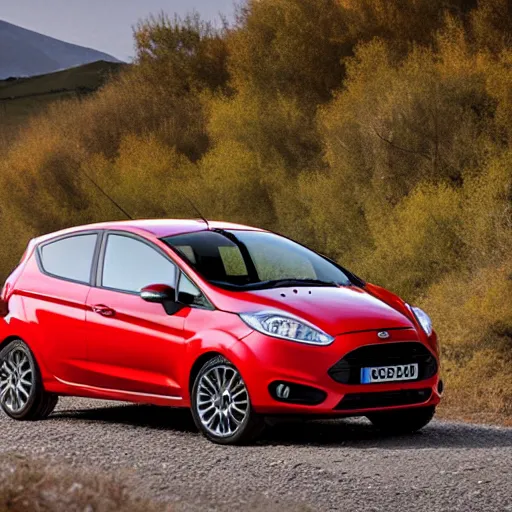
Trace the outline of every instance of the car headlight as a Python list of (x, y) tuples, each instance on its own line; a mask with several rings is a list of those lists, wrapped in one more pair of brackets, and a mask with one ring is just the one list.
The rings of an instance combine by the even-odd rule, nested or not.
[(330, 344), (334, 341), (333, 337), (327, 334), (317, 327), (302, 319), (290, 314), (277, 311), (262, 311), (254, 313), (242, 313), (240, 316), (244, 322), (254, 329), (264, 334), (279, 338), (308, 344), (325, 346)]
[(428, 314), (424, 312), (421, 308), (417, 307), (410, 307), (417, 320), (429, 338), (431, 336), (433, 331), (432, 322)]

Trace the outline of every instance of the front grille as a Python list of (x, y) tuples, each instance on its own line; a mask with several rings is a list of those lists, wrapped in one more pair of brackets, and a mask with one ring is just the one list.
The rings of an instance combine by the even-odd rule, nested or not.
[(361, 384), (361, 368), (370, 367), (390, 366), (407, 364), (418, 363), (419, 372), (417, 380), (427, 379), (435, 375), (437, 371), (437, 363), (435, 358), (425, 346), (417, 342), (401, 342), (397, 343), (387, 343), (368, 345), (359, 348), (347, 354), (332, 367), (328, 371), (329, 375), (337, 382), (345, 384)]
[(382, 392), (360, 393), (346, 394), (335, 408), (335, 410), (355, 410), (407, 405), (418, 404), (428, 401), (433, 391), (429, 388), (424, 389), (404, 390)]

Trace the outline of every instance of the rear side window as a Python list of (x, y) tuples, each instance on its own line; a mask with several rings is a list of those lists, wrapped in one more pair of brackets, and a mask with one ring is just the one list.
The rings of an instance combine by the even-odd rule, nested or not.
[(86, 284), (90, 282), (91, 271), (97, 239), (97, 234), (87, 234), (69, 237), (45, 244), (40, 248), (40, 257), (43, 270), (47, 273), (60, 278), (71, 280)]
[(175, 287), (176, 271), (175, 265), (166, 257), (148, 244), (130, 237), (119, 235), (109, 235), (107, 242), (104, 259), (102, 282), (102, 286), (116, 290), (131, 292), (139, 292), (143, 287), (153, 284), (165, 284)]

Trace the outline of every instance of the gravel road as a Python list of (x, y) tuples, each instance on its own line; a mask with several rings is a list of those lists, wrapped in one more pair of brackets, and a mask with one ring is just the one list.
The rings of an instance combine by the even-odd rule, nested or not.
[(220, 447), (207, 442), (196, 432), (189, 414), (183, 411), (70, 398), (62, 399), (56, 412), (46, 421), (34, 423), (17, 423), (0, 414), (0, 452), (16, 451), (66, 462), (78, 467), (100, 468), (127, 480), (137, 494), (174, 504), (177, 510), (278, 510), (407, 511), (512, 511), (512, 429), (435, 421), (420, 433), (404, 438), (380, 438), (364, 420), (322, 421), (281, 425), (271, 430), (257, 445), (249, 447)]

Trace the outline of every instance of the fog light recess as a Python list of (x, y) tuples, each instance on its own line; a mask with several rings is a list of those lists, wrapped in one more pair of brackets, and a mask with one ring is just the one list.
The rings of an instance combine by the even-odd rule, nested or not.
[(327, 395), (324, 391), (308, 386), (292, 383), (280, 381), (275, 381), (269, 385), (269, 391), (273, 399), (282, 402), (306, 405), (317, 405), (324, 401)]

